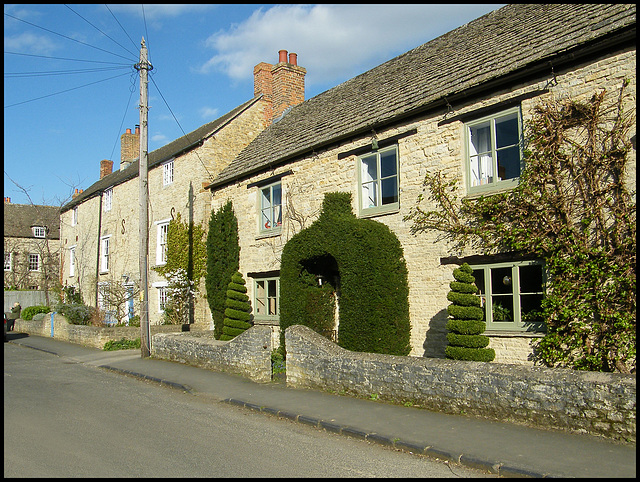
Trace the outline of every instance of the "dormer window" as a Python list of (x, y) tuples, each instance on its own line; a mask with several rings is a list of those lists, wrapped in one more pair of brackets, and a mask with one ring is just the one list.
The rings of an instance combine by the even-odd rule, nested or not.
[(46, 234), (46, 228), (42, 226), (34, 226), (33, 225), (32, 230), (34, 237), (39, 238), (45, 238)]

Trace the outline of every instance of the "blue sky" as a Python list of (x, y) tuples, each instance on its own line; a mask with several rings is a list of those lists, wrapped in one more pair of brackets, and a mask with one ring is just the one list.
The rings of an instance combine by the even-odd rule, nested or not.
[(139, 61), (140, 39), (145, 38), (152, 67), (149, 85), (149, 152), (219, 117), (253, 96), (253, 66), (261, 62), (277, 63), (281, 48), (298, 54), (298, 65), (306, 68), (306, 99), (310, 98), (411, 49), (502, 6), (504, 4), (404, 5), (327, 5), (268, 5), (250, 4), (174, 5), (4, 4), (4, 194), (12, 203), (61, 205), (70, 200), (75, 188), (85, 189), (98, 180), (101, 159), (113, 159), (115, 171), (120, 165), (120, 135), (139, 123), (139, 76), (133, 65)]

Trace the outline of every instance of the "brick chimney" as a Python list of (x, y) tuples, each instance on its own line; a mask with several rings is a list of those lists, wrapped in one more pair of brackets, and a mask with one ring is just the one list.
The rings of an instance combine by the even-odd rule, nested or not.
[(113, 161), (109, 160), (102, 160), (100, 164), (100, 179), (101, 179), (108, 175), (112, 173)]
[(127, 128), (125, 133), (121, 137), (121, 153), (120, 168), (121, 170), (127, 167), (132, 162), (139, 158), (140, 142), (140, 135), (139, 126), (135, 126), (135, 133), (131, 133), (131, 129)]
[(288, 54), (287, 50), (279, 50), (279, 63), (274, 65), (263, 62), (254, 67), (254, 96), (263, 95), (267, 105), (265, 113), (265, 124), (269, 125), (289, 108), (304, 102), (304, 78), (306, 74), (306, 69), (297, 65), (297, 54), (293, 53)]

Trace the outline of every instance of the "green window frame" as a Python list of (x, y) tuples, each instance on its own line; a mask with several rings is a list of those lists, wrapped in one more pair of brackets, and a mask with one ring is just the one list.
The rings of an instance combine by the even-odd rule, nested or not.
[(254, 320), (266, 322), (279, 322), (279, 309), (280, 305), (279, 296), (279, 288), (280, 277), (266, 277), (264, 278), (255, 278), (253, 282), (253, 308)]
[(399, 210), (399, 161), (398, 148), (397, 144), (377, 150), (358, 157), (358, 173), (359, 208), (360, 215), (372, 215), (395, 211)]
[(264, 186), (259, 189), (260, 206), (259, 219), (260, 217), (259, 228), (261, 233), (267, 233), (280, 232), (282, 225), (282, 184), (279, 180), (278, 182)]
[(519, 106), (488, 116), (465, 123), (466, 163), (466, 171), (468, 182), (468, 193), (474, 193), (493, 190), (497, 188), (510, 188), (516, 186), (524, 166), (523, 152), (522, 118)]
[(545, 325), (541, 315), (542, 311), (541, 303), (544, 298), (546, 282), (546, 275), (543, 263), (539, 261), (520, 261), (471, 266), (485, 313), (486, 330), (491, 331), (545, 332)]

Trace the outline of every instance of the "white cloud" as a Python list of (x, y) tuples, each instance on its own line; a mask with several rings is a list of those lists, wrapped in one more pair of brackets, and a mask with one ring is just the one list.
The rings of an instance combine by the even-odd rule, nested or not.
[(204, 107), (199, 110), (201, 118), (207, 120), (208, 122), (216, 119), (218, 116), (219, 109), (217, 108)]
[[(167, 17), (173, 17), (187, 13), (191, 13), (216, 8), (216, 4), (144, 4), (144, 18), (148, 20), (156, 20)], [(143, 7), (139, 4), (109, 4), (108, 6), (111, 11), (132, 14), (143, 17)]]
[(322, 5), (277, 5), (266, 10), (262, 8), (256, 10), (247, 20), (224, 31), (216, 32), (207, 39), (206, 45), (217, 53), (201, 66), (200, 72), (222, 71), (234, 80), (246, 80), (250, 78), (254, 65), (260, 62), (277, 63), (278, 51), (284, 49), (298, 54), (298, 63), (307, 69), (306, 82), (319, 84), (352, 77), (369, 69), (397, 55), (439, 36), (500, 6), (496, 5), (434, 5), (430, 4), (392, 5)]
[(49, 55), (53, 53), (57, 50), (56, 44), (45, 36), (26, 32), (16, 35), (4, 37), (4, 47), (5, 51), (38, 55)]

